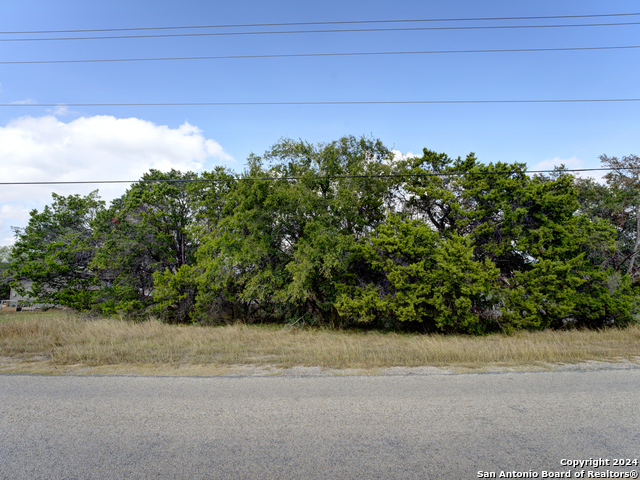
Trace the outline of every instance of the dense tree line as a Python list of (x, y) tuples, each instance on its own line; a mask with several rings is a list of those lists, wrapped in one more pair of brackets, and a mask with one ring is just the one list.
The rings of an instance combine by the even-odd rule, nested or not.
[(458, 159), (424, 149), (423, 156), (398, 160), (379, 140), (345, 137), (332, 143), (319, 145), (283, 139), (262, 156), (251, 155), (241, 175), (220, 168), (201, 174), (151, 171), (107, 208), (95, 192), (87, 196), (58, 196), (41, 212), (33, 211), (28, 226), (18, 232), (12, 252), (12, 275), (33, 280), (33, 295), (44, 301), (111, 314), (158, 315), (169, 321), (215, 323), (235, 321), (349, 325), (429, 331), (479, 333), (576, 325), (595, 327), (632, 322), (638, 308), (640, 216), (640, 158), (600, 158), (611, 169), (605, 184), (574, 178), (560, 167), (551, 175), (527, 175), (525, 164), (482, 164), (473, 154)]

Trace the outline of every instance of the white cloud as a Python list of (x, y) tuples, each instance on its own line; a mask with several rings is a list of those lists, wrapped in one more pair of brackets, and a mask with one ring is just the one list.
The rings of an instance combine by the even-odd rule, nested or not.
[[(554, 167), (563, 165), (568, 169), (575, 169), (598, 168), (596, 167), (588, 166), (581, 160), (574, 156), (567, 159), (563, 159), (559, 157), (556, 157), (542, 161), (529, 168), (529, 170), (553, 170)], [(586, 171), (584, 172), (573, 172), (572, 174), (577, 177), (584, 178), (590, 177), (600, 182), (604, 182), (603, 177), (607, 172), (605, 171)]]
[(36, 102), (34, 99), (28, 98), (24, 100), (20, 100), (11, 102), (13, 104), (21, 105), (30, 104), (35, 104)]
[(567, 159), (562, 159), (559, 157), (555, 157), (552, 159), (548, 159), (538, 163), (530, 168), (530, 170), (553, 170), (554, 167), (562, 165), (569, 169), (575, 169), (583, 167), (583, 161), (574, 156)]
[[(0, 129), (0, 182), (76, 181), (97, 180), (137, 180), (151, 168), (161, 170), (201, 171), (214, 165), (235, 163), (234, 159), (214, 140), (205, 138), (199, 128), (186, 122), (175, 129), (136, 118), (116, 118), (112, 116), (81, 117), (66, 123), (51, 115), (40, 117), (24, 117), (13, 120)], [(0, 186), (0, 217), (6, 220), (0, 227), (0, 244), (8, 242), (10, 225), (23, 226), (28, 218), (28, 210), (42, 207), (51, 201), (51, 192), (67, 195), (73, 193), (85, 194), (99, 188), (102, 199), (109, 200), (118, 197), (126, 190), (128, 184), (110, 185)], [(64, 109), (57, 114), (65, 114)]]
[(394, 160), (399, 161), (405, 160), (409, 158), (417, 157), (421, 157), (423, 155), (414, 154), (411, 152), (403, 153), (397, 150), (392, 150), (392, 152), (394, 156)]
[(47, 112), (48, 112), (55, 116), (66, 116), (72, 114), (76, 114), (77, 112), (71, 110), (65, 105), (57, 105), (54, 110), (48, 109), (47, 108)]
[[(0, 231), (3, 234), (7, 234), (11, 226), (16, 225), (24, 225), (27, 223), (29, 216), (29, 209), (23, 205), (18, 203), (12, 204), (0, 204)], [(3, 240), (0, 240), (0, 245), (13, 243), (14, 239), (13, 237), (7, 237)], [(2, 219), (10, 219), (10, 224), (8, 225)]]
[(24, 220), (29, 217), (29, 210), (24, 206), (20, 204), (4, 204), (0, 206), (0, 219), (5, 218), (19, 218)]

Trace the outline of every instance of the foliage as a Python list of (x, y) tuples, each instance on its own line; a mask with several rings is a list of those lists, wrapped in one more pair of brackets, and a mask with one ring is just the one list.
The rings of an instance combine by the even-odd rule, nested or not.
[[(351, 245), (383, 219), (392, 201), (391, 195), (394, 179), (380, 176), (392, 171), (392, 155), (379, 141), (363, 138), (346, 137), (329, 144), (315, 146), (302, 141), (282, 140), (263, 156), (250, 156), (247, 170), (226, 196), (222, 216), (204, 239), (197, 255), (199, 274), (195, 309), (200, 319), (231, 319), (240, 316), (258, 319), (273, 318), (288, 321), (304, 318), (309, 322), (318, 322), (338, 318), (335, 304), (338, 293), (336, 282), (349, 268)], [(171, 281), (165, 275), (163, 286)], [(344, 176), (362, 176), (349, 179)], [(290, 176), (300, 180), (291, 181)]]
[(10, 265), (11, 260), (12, 246), (0, 246), (0, 300), (4, 299), (8, 299), (10, 294), (10, 287), (8, 270)]
[(122, 313), (129, 314), (144, 312), (152, 303), (152, 293), (154, 289), (154, 273), (167, 271), (174, 273), (193, 260), (197, 245), (187, 231), (196, 217), (195, 201), (190, 186), (182, 180), (194, 179), (196, 175), (190, 172), (184, 174), (175, 170), (165, 173), (152, 169), (119, 198), (112, 202), (110, 208), (102, 212), (95, 221), (95, 237), (101, 244), (90, 266), (99, 273), (105, 285), (101, 292), (100, 310), (104, 313)]
[(228, 201), (232, 192), (236, 189), (237, 182), (234, 176), (222, 167), (217, 167), (213, 172), (205, 172), (200, 176), (201, 182), (195, 182), (186, 184), (193, 216), (185, 230), (194, 246), (193, 254), (189, 256), (188, 261), (178, 266), (174, 269), (158, 269), (153, 274), (154, 287), (153, 296), (155, 304), (153, 310), (162, 317), (173, 322), (186, 322), (195, 320), (195, 312), (194, 307), (197, 295), (200, 290), (201, 297), (210, 299), (217, 296), (211, 294), (211, 289), (202, 276), (203, 268), (203, 261), (196, 262), (194, 258), (202, 247), (202, 241), (215, 230), (220, 222), (229, 213), (229, 205)]
[(105, 210), (95, 192), (87, 197), (54, 195), (54, 204), (40, 213), (34, 211), (28, 227), (18, 233), (11, 263), (16, 276), (34, 280), (34, 294), (46, 301), (130, 316), (153, 313), (170, 322), (230, 323), (235, 321), (348, 326), (478, 334), (576, 326), (597, 327), (629, 323), (638, 315), (640, 204), (638, 195), (640, 163), (638, 157), (600, 158), (613, 169), (605, 185), (571, 176), (562, 165), (549, 175), (529, 176), (523, 163), (482, 163), (473, 155), (455, 158), (425, 149), (420, 157), (397, 159), (378, 139), (345, 137), (325, 145), (282, 139), (261, 156), (251, 154), (245, 171), (237, 175), (221, 167), (201, 174), (151, 170)]
[(617, 228), (617, 247), (614, 253), (606, 259), (608, 264), (617, 271), (625, 271), (636, 283), (640, 285), (640, 262), (638, 258), (638, 253), (640, 249), (640, 157), (633, 155), (626, 156), (620, 159), (603, 155), (599, 157), (603, 165), (611, 169), (604, 177), (607, 183), (606, 187), (599, 185), (592, 181), (583, 182), (581, 186), (584, 193), (585, 198), (594, 199), (601, 206), (595, 210), (592, 206), (592, 215), (596, 215), (611, 222)]
[[(366, 284), (361, 279), (355, 287), (342, 286), (345, 293), (342, 297), (339, 306), (340, 313), (358, 318), (362, 323), (382, 320), (402, 322), (424, 322), (428, 330), (468, 332), (479, 333), (486, 331), (487, 315), (483, 313), (496, 302), (492, 298), (492, 284), (498, 276), (498, 270), (489, 259), (479, 263), (473, 257), (473, 247), (469, 239), (454, 234), (449, 237), (442, 236), (422, 222), (391, 215), (385, 223), (380, 225), (368, 241), (361, 244), (359, 250), (361, 256), (378, 275), (378, 282)], [(369, 279), (376, 278), (369, 274)]]
[[(96, 290), (100, 285), (100, 280), (90, 266), (97, 246), (93, 236), (92, 223), (104, 209), (104, 202), (100, 200), (96, 190), (87, 196), (71, 195), (66, 197), (54, 194), (51, 206), (46, 206), (42, 212), (31, 210), (28, 225), (23, 229), (15, 229), (16, 239), (12, 252), (11, 273), (14, 278), (13, 286), (21, 293), (44, 303), (50, 303), (70, 306), (79, 309), (85, 309), (91, 305)], [(23, 278), (33, 281), (30, 291), (26, 293), (20, 281)]]

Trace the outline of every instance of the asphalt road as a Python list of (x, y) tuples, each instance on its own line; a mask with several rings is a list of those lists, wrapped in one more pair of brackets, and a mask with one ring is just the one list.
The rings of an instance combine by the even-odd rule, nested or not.
[[(571, 371), (449, 375), (195, 378), (104, 376), (50, 376), (0, 375), (0, 479), (240, 479), (390, 479), (478, 479), (478, 472), (537, 472), (573, 472), (579, 469), (561, 466), (562, 459), (640, 459), (640, 368), (621, 370)], [(638, 467), (582, 468), (588, 471), (638, 471)]]

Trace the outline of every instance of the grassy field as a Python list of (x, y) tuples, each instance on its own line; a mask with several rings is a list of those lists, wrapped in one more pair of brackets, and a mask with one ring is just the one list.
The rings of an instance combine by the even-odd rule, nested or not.
[(267, 369), (300, 366), (315, 366), (330, 369), (354, 369), (374, 373), (388, 367), (450, 367), (457, 371), (482, 370), (504, 367), (520, 369), (547, 368), (554, 364), (578, 363), (592, 360), (607, 361), (640, 361), (640, 326), (599, 331), (576, 330), (536, 332), (520, 332), (513, 335), (494, 335), (483, 337), (405, 334), (286, 328), (279, 326), (253, 326), (241, 324), (213, 327), (167, 325), (153, 320), (137, 323), (113, 319), (88, 319), (66, 312), (0, 314), (0, 372), (63, 373), (107, 373), (217, 375), (237, 371), (247, 366)]

